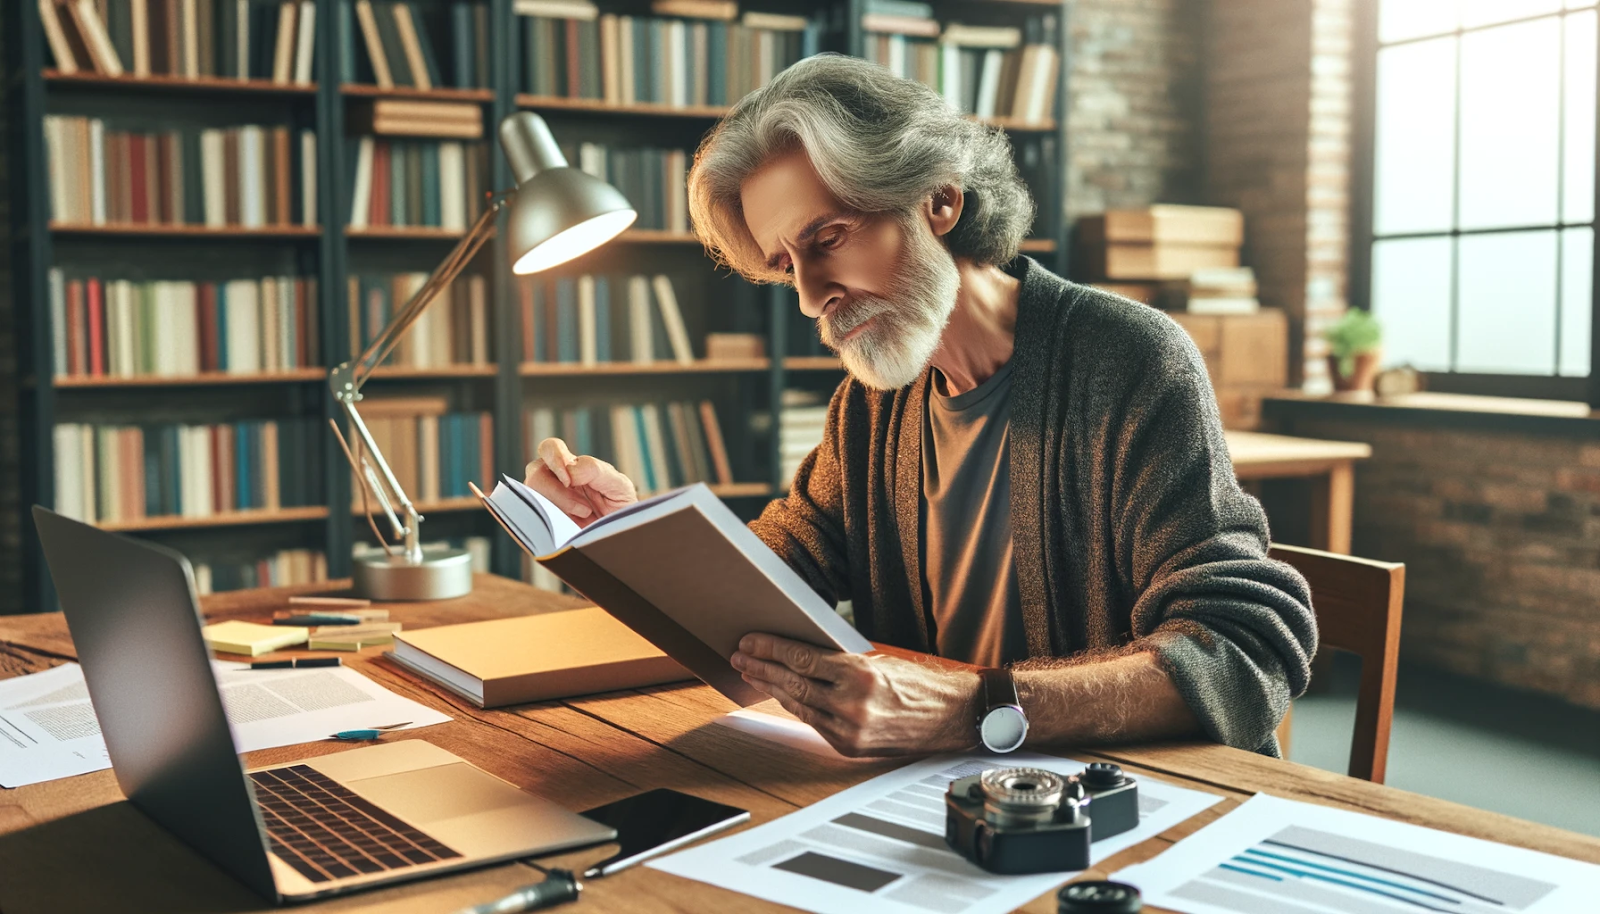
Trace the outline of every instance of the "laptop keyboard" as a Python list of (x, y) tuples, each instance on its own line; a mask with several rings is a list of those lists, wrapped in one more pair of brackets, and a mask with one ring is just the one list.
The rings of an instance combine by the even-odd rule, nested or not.
[(250, 773), (274, 854), (313, 883), (400, 869), (458, 857), (462, 855), (367, 801), (308, 766), (299, 765)]

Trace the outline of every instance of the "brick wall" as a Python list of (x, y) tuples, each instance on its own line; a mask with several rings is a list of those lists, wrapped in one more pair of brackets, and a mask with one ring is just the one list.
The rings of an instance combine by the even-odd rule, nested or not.
[(1407, 564), (1407, 584), (1401, 653), (1409, 660), (1519, 688), (1552, 694), (1587, 708), (1600, 708), (1600, 442), (1552, 434), (1443, 427), (1408, 427), (1397, 423), (1295, 418), (1291, 431), (1307, 436), (1371, 442), (1373, 459), (1357, 465), (1355, 488), (1354, 553)]
[(1156, 202), (1194, 202), (1198, 172), (1201, 3), (1194, 0), (1077, 0), (1070, 15), (1072, 58), (1068, 76), (1069, 158), (1066, 206), (1069, 220), (1110, 208), (1140, 206)]
[(1315, 390), (1327, 387), (1325, 349), (1319, 330), (1345, 310), (1349, 226), (1351, 0), (1212, 0), (1206, 30), (1204, 203), (1237, 207), (1247, 215), (1244, 261), (1257, 271), (1263, 304), (1285, 309), (1291, 328), (1291, 383)]

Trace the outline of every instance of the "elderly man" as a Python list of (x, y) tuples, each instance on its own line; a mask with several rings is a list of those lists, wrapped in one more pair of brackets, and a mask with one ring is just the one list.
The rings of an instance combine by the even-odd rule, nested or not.
[[(1003, 135), (959, 116), (930, 89), (853, 58), (824, 55), (798, 63), (738, 104), (702, 143), (689, 179), (690, 214), (711, 255), (750, 280), (790, 284), (850, 374), (831, 398), (824, 441), (800, 466), (789, 495), (770, 504), (750, 527), (826, 600), (852, 600), (856, 625), (869, 639), (976, 664), (981, 675), (888, 657), (842, 654), (760, 633), (747, 635), (731, 661), (744, 677), (849, 755), (878, 755), (1195, 736), (1276, 755), (1273, 732), (1291, 697), (1304, 691), (1317, 638), (1306, 585), (1290, 567), (1268, 560), (1264, 512), (1236, 485), (1202, 360), (1181, 330), (1158, 311), (1057, 277), (1017, 251), (1035, 213)], [(634, 486), (614, 467), (550, 439), (529, 466), (529, 483), (584, 524), (636, 499)]]

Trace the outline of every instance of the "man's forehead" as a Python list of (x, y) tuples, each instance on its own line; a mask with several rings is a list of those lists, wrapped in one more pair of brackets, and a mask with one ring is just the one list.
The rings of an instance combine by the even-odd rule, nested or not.
[(750, 174), (741, 185), (741, 202), (747, 227), (764, 253), (777, 253), (780, 239), (796, 240), (808, 230), (815, 231), (815, 224), (839, 213), (844, 207), (822, 182), (802, 149), (774, 156)]

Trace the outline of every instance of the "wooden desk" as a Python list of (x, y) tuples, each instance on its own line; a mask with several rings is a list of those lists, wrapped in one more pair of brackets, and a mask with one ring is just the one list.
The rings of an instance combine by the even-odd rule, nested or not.
[[(755, 823), (763, 823), (897, 765), (894, 761), (832, 761), (797, 753), (710, 722), (733, 707), (707, 686), (686, 684), (488, 711), (474, 709), (390, 665), (373, 649), (346, 662), (401, 694), (446, 711), (456, 718), (448, 724), (395, 734), (392, 739), (425, 738), (526, 789), (578, 810), (647, 789), (668, 786), (750, 809)], [(239, 912), (272, 910), (266, 903), (153, 824), (123, 801), (110, 771), (0, 792), (0, 909), (7, 914), (72, 911)], [(1095, 877), (1153, 856), (1258, 791), (1372, 813), (1600, 863), (1600, 840), (1214, 745), (1184, 744), (1068, 751), (1075, 756), (1114, 759), (1134, 772), (1221, 794), (1224, 802), (1159, 836), (1108, 859)], [(589, 884), (573, 912), (765, 912), (782, 907), (640, 866)], [(530, 865), (509, 864), (447, 878), (352, 895), (295, 910), (438, 914), (490, 899), (541, 877)], [(481, 576), (475, 594), (451, 602), (390, 606), (394, 617), (411, 628), (567, 608), (577, 602), (503, 579)], [(62, 618), (57, 615), (0, 617), (0, 677), (37, 671), (74, 656)], [(297, 587), (205, 597), (204, 610), (210, 618), (264, 619), (290, 593), (333, 589), (329, 587)], [(346, 746), (324, 742), (249, 753), (248, 764), (262, 765), (338, 751)], [(609, 852), (597, 848), (539, 861), (580, 870)], [(1021, 909), (1036, 914), (1054, 913), (1053, 896), (1042, 896)]]
[(1236, 475), (1242, 481), (1277, 478), (1309, 478), (1312, 484), (1311, 524), (1312, 540), (1306, 546), (1342, 554), (1350, 554), (1353, 507), (1353, 462), (1371, 457), (1371, 447), (1365, 443), (1333, 441), (1229, 430), (1225, 437)]

